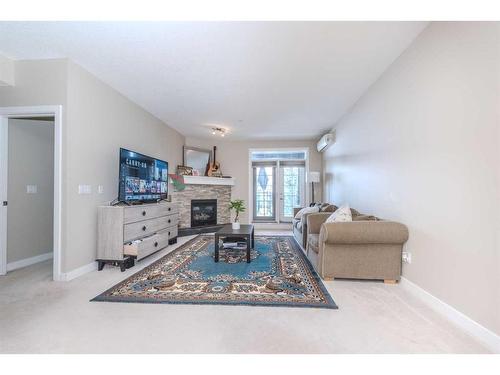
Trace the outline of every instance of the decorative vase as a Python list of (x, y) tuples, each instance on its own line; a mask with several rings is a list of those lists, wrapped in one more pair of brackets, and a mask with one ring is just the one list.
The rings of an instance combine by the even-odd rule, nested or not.
[(232, 225), (232, 229), (236, 230), (239, 229), (240, 229), (240, 223), (238, 222), (233, 222)]

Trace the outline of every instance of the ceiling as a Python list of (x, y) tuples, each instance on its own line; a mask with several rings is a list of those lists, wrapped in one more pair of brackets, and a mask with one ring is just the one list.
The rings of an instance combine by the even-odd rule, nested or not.
[(228, 139), (314, 139), (330, 129), (426, 26), (425, 22), (0, 22), (0, 54), (16, 59), (69, 58), (85, 68), (105, 82), (186, 136), (210, 137), (210, 126), (219, 126), (228, 129)]

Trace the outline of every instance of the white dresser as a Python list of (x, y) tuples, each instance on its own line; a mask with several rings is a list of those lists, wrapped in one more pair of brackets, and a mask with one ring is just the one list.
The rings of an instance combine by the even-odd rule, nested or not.
[(112, 263), (120, 266), (122, 271), (133, 265), (133, 259), (139, 260), (176, 242), (177, 242), (179, 214), (177, 206), (173, 203), (167, 202), (147, 204), (129, 206), (98, 206), (98, 233), (97, 258), (99, 271), (103, 268), (106, 263)]

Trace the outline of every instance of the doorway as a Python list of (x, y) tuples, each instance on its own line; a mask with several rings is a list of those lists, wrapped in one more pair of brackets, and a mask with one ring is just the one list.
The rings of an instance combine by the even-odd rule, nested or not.
[(0, 108), (0, 264), (0, 275), (4, 275), (13, 270), (53, 258), (53, 280), (64, 280), (61, 270), (61, 174), (62, 106), (39, 106), (37, 107), (16, 107)]
[(252, 184), (250, 201), (252, 202), (253, 222), (258, 223), (288, 223), (292, 221), (294, 208), (305, 206), (307, 197), (305, 178), (308, 165), (307, 150), (294, 150), (250, 150), (251, 170), (251, 178)]

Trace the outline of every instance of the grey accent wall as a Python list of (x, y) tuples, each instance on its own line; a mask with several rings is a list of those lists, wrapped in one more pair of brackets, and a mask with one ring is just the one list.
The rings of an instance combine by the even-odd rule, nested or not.
[[(53, 121), (45, 121), (10, 119), (8, 126), (8, 197), (7, 262), (10, 263), (53, 251), (53, 186), (54, 177), (53, 173), (54, 125)], [(38, 191), (34, 194), (27, 194), (27, 185), (36, 185)]]
[[(68, 272), (93, 262), (96, 256), (97, 206), (115, 198), (118, 193), (118, 159), (119, 147), (124, 147), (168, 161), (173, 167), (181, 163), (184, 137), (161, 121), (79, 66), (65, 59), (33, 60), (16, 62), (16, 85), (12, 87), (0, 87), (0, 106), (63, 105), (63, 161), (62, 176), (63, 180), (62, 195), (63, 202), (62, 213), (62, 271)], [(92, 185), (92, 193), (88, 195), (78, 195), (78, 184)], [(97, 194), (97, 185), (104, 185), (104, 194)]]
[[(184, 137), (161, 121), (132, 102), (76, 64), (69, 60), (68, 67), (67, 128), (65, 134), (65, 143), (67, 147), (65, 158), (66, 170), (66, 195), (64, 201), (67, 216), (65, 233), (65, 242), (69, 247), (69, 251), (63, 262), (63, 269), (71, 270), (94, 261), (96, 248), (97, 206), (113, 199), (118, 196), (119, 148), (122, 147), (168, 161), (170, 166), (175, 166), (181, 162)], [(91, 195), (78, 195), (78, 184), (87, 184), (92, 186), (93, 190)], [(97, 194), (97, 185), (103, 185), (104, 194)]]
[(493, 331), (500, 334), (500, 143), (500, 24), (496, 22), (485, 23), (467, 22), (440, 22), (431, 24), (368, 91), (336, 127), (336, 143), (324, 156), (326, 198), (338, 204), (347, 202), (359, 211), (402, 222), (409, 226), (410, 238), (405, 249), (412, 253), (412, 264), (404, 264), (403, 275), (411, 281)]

